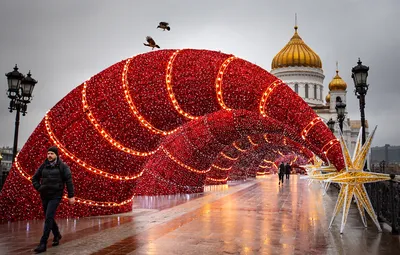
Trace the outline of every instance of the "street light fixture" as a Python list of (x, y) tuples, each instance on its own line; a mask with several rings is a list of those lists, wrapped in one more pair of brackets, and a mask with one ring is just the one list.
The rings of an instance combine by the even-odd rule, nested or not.
[[(363, 146), (366, 140), (365, 123), (365, 111), (364, 113), (365, 105), (365, 97), (367, 93), (369, 86), (367, 83), (367, 78), (369, 69), (370, 68), (364, 65), (363, 66), (359, 57), (357, 64), (359, 65), (353, 67), (352, 70), (352, 77), (354, 82), (355, 88), (355, 94), (359, 100), (360, 110), (361, 116), (362, 138), (362, 144)], [(366, 169), (366, 165), (365, 163), (364, 169)]]
[(346, 104), (342, 102), (341, 98), (339, 96), (336, 101), (336, 107), (335, 107), (337, 114), (337, 119), (339, 123), (340, 130), (343, 134), (343, 122), (345, 118), (345, 114)]
[(358, 65), (352, 68), (352, 77), (354, 82), (355, 88), (355, 94), (359, 100), (360, 106), (361, 117), (362, 135), (362, 144), (366, 143), (365, 142), (365, 115), (364, 111), (365, 105), (365, 96), (367, 93), (369, 85), (367, 83), (367, 78), (369, 69), (370, 68), (362, 64), (359, 57), (359, 59), (357, 63)]
[(335, 121), (331, 118), (330, 118), (327, 123), (327, 125), (331, 131), (333, 133), (334, 133), (334, 129)]
[(6, 74), (8, 85), (7, 96), (11, 99), (9, 108), (10, 112), (16, 111), (15, 130), (14, 136), (13, 155), (12, 161), (14, 162), (17, 153), (18, 139), (18, 134), (20, 118), (20, 111), (25, 116), (27, 112), (27, 104), (31, 103), (32, 97), (32, 93), (37, 81), (31, 77), (31, 73), (29, 72), (26, 77), (18, 71), (17, 65), (16, 64), (13, 71)]
[(385, 173), (385, 170), (386, 162), (387, 161), (383, 160), (379, 163), (380, 168), (380, 172), (383, 173)]

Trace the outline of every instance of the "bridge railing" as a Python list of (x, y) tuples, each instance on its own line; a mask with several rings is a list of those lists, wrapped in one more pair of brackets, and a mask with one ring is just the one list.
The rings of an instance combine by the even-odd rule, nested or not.
[(382, 182), (372, 183), (365, 184), (367, 192), (369, 196), (378, 218), (379, 222), (385, 222), (392, 227), (392, 234), (399, 235), (400, 223), (400, 177), (390, 173), (391, 180)]

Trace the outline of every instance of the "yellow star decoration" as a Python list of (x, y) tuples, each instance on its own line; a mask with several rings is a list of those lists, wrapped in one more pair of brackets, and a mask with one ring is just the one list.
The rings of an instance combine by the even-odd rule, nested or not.
[[(314, 164), (309, 164), (301, 166), (305, 168), (306, 168), (307, 173), (308, 177), (308, 185), (310, 185), (313, 181), (314, 180), (313, 176), (321, 174), (321, 167), (323, 163), (323, 161), (314, 154), (312, 159), (314, 162)], [(311, 162), (311, 159), (310, 160)]]
[(325, 195), (329, 187), (331, 182), (330, 183), (329, 179), (339, 174), (337, 171), (336, 167), (330, 164), (331, 165), (325, 166), (321, 166), (319, 170), (319, 174), (315, 174), (310, 177), (310, 179), (320, 181), (321, 183), (324, 182), (324, 184), (322, 184), (324, 191), (323, 195)]
[[(303, 165), (302, 167), (305, 167), (307, 172), (308, 185), (310, 186), (313, 182), (314, 181), (320, 181), (322, 186), (324, 190), (324, 194), (325, 196), (327, 190), (328, 190), (330, 183), (330, 182), (323, 183), (323, 181), (325, 181), (330, 178), (338, 174), (337, 171), (336, 167), (332, 165), (326, 166), (321, 166), (324, 162), (314, 154), (312, 159), (308, 161), (314, 160), (314, 164)], [(330, 174), (326, 174), (327, 171)]]
[(380, 232), (382, 231), (364, 185), (365, 183), (369, 183), (389, 180), (390, 178), (388, 174), (383, 174), (368, 172), (364, 172), (363, 169), (372, 141), (376, 128), (375, 128), (368, 138), (365, 144), (361, 148), (360, 135), (357, 141), (356, 147), (352, 160), (350, 157), (348, 149), (342, 135), (340, 133), (340, 141), (343, 153), (346, 169), (335, 176), (334, 176), (324, 181), (329, 182), (333, 182), (341, 184), (341, 187), (329, 227), (331, 228), (333, 221), (343, 206), (343, 212), (340, 233), (343, 233), (352, 199), (354, 197), (364, 226), (367, 227), (365, 211), (369, 214), (375, 224)]
[[(340, 173), (336, 172), (334, 172), (329, 169), (330, 172), (326, 173), (314, 174), (310, 176), (308, 178), (311, 182), (315, 180), (321, 182), (323, 187), (324, 191), (323, 195), (325, 195), (329, 187), (331, 182), (329, 180), (334, 177), (338, 175)], [(332, 168), (336, 171), (336, 169), (333, 165)], [(326, 171), (323, 169), (321, 169), (322, 172)]]

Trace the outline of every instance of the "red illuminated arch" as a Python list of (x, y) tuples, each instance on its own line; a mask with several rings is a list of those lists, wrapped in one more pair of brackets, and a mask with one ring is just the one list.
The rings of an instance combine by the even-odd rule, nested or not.
[(222, 53), (212, 51), (187, 49), (183, 50), (162, 50), (140, 55), (114, 64), (74, 89), (51, 109), (32, 134), (20, 152), (0, 196), (0, 218), (12, 220), (27, 219), (42, 217), (39, 198), (29, 179), (42, 162), (47, 148), (55, 144), (60, 147), (60, 156), (72, 169), (78, 204), (72, 207), (62, 203), (58, 215), (62, 217), (98, 215), (125, 212), (131, 209), (131, 199), (134, 194), (169, 194), (179, 192), (200, 192), (206, 180), (207, 171), (216, 161), (218, 156), (224, 148), (239, 139), (254, 134), (277, 133), (305, 146), (319, 156), (328, 158), (339, 170), (344, 166), (339, 143), (328, 128), (302, 99), (280, 80), (261, 68), (244, 60)]

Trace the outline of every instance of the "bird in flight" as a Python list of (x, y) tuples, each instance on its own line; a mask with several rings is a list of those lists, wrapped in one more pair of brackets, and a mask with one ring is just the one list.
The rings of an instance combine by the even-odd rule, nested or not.
[(168, 22), (160, 22), (157, 28), (163, 29), (163, 31), (167, 30), (170, 31), (170, 27)]
[(144, 45), (152, 48), (152, 50), (155, 48), (160, 48), (159, 45), (157, 45), (152, 37), (148, 36), (146, 37), (147, 45), (145, 42)]

